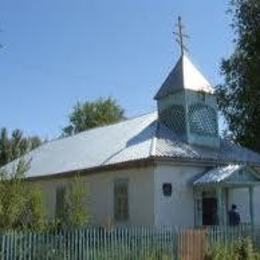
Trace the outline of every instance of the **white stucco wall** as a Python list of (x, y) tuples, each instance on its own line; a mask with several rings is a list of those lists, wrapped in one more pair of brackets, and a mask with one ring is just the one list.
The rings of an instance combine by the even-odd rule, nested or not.
[[(155, 212), (155, 225), (159, 226), (162, 225), (166, 225), (182, 227), (194, 227), (194, 207), (193, 190), (191, 182), (195, 176), (204, 172), (205, 168), (201, 167), (187, 166), (181, 166), (166, 164), (159, 164), (155, 169), (154, 176), (155, 174), (154, 186), (155, 184), (155, 204), (154, 208)], [(163, 183), (171, 183), (173, 188), (172, 197), (164, 197), (162, 187)]]
[[(179, 165), (168, 163), (159, 163), (155, 166), (138, 168), (124, 169), (113, 171), (108, 171), (89, 175), (85, 175), (81, 177), (84, 184), (89, 194), (86, 203), (88, 205), (92, 218), (93, 225), (107, 225), (108, 222), (114, 222), (114, 181), (120, 178), (124, 178), (128, 179), (129, 185), (129, 209), (130, 219), (125, 223), (113, 223), (119, 225), (123, 224), (136, 226), (141, 225), (147, 226), (152, 225), (160, 226), (165, 225), (184, 227), (194, 227), (194, 202), (192, 180), (205, 171), (205, 167)], [(73, 178), (53, 178), (39, 181), (34, 181), (34, 185), (39, 186), (44, 192), (46, 200), (46, 207), (49, 218), (55, 217), (56, 199), (56, 188), (60, 185), (65, 185), (70, 182)], [(245, 223), (250, 221), (249, 208), (249, 198), (248, 189), (234, 189), (229, 191), (229, 209), (232, 203), (237, 204), (241, 217), (241, 221)], [(255, 187), (254, 197), (255, 219), (256, 225), (260, 225), (260, 187)], [(173, 191), (171, 197), (164, 197), (162, 188), (163, 183), (172, 183)]]
[(129, 221), (124, 224), (137, 225), (153, 225), (154, 219), (153, 213), (154, 209), (153, 198), (153, 170), (152, 166), (147, 168), (143, 168), (123, 170), (118, 171), (114, 172), (108, 172), (101, 174), (95, 174), (88, 177), (88, 179), (90, 186), (92, 210), (93, 210), (94, 223), (98, 224), (103, 223), (108, 220), (107, 218), (113, 219), (114, 213), (114, 202), (113, 198), (114, 180), (121, 178), (127, 178), (129, 182), (129, 188), (128, 192), (129, 200)]
[(229, 193), (228, 204), (228, 209), (230, 209), (232, 204), (236, 204), (237, 205), (237, 209), (240, 215), (241, 221), (241, 223), (249, 223), (250, 221), (249, 199), (249, 192), (247, 188), (240, 188), (238, 189), (230, 189), (228, 195)]
[(255, 224), (259, 226), (260, 226), (260, 186), (258, 186), (254, 188), (254, 203), (255, 219)]
[[(109, 221), (115, 224), (138, 225), (153, 225), (154, 221), (154, 182), (153, 167), (145, 167), (143, 168), (135, 168), (112, 171), (107, 171), (103, 173), (98, 173), (89, 175), (81, 176), (83, 182), (86, 186), (89, 195), (86, 201), (90, 211), (93, 225), (106, 225)], [(114, 181), (119, 178), (127, 178), (129, 185), (128, 193), (129, 199), (129, 221), (122, 223), (114, 223)], [(38, 181), (34, 181), (34, 185), (37, 185), (43, 189), (46, 200), (46, 207), (49, 218), (53, 218), (55, 215), (56, 201), (56, 188), (59, 186), (70, 182), (73, 178), (54, 178)]]
[[(231, 189), (229, 192), (229, 208), (230, 210), (232, 204), (236, 204), (241, 217), (241, 222), (244, 223), (249, 223), (250, 221), (250, 216), (249, 197), (249, 193), (248, 188), (243, 188), (238, 189)], [(260, 186), (256, 186), (254, 189), (254, 203), (255, 219), (255, 223), (256, 225), (260, 225)]]

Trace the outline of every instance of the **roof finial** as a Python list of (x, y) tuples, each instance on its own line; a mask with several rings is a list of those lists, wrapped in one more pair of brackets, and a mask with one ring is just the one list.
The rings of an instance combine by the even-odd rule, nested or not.
[(183, 57), (184, 53), (184, 52), (188, 52), (188, 48), (185, 46), (184, 39), (190, 38), (189, 37), (189, 36), (183, 32), (184, 27), (181, 20), (181, 19), (180, 15), (178, 18), (177, 29), (178, 29), (177, 32), (173, 32), (174, 35), (176, 35), (176, 40), (180, 47), (181, 51), (181, 54)]

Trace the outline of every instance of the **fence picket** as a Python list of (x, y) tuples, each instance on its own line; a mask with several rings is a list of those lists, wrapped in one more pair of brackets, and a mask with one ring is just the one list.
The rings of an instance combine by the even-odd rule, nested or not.
[(84, 260), (105, 259), (139, 259), (147, 259), (155, 257), (159, 259), (192, 259), (196, 260), (203, 259), (208, 248), (212, 247), (220, 243), (224, 246), (228, 246), (232, 242), (248, 236), (251, 238), (255, 245), (258, 245), (260, 233), (260, 229), (256, 228), (252, 233), (251, 226), (243, 226), (234, 227), (210, 227), (206, 229), (179, 229), (172, 227), (161, 227), (157, 228), (145, 227), (129, 227), (109, 229), (93, 228), (87, 228), (76, 230), (64, 230), (47, 233), (21, 232), (9, 231), (0, 235), (1, 239), (1, 260), (11, 260), (24, 259), (32, 260), (37, 258), (42, 259), (62, 259), (67, 260), (80, 259)]

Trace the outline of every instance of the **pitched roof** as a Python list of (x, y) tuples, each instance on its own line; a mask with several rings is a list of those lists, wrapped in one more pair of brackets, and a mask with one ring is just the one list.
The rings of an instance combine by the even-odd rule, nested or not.
[[(240, 146), (238, 146), (224, 140), (221, 141), (220, 149), (216, 150), (204, 147), (193, 146), (186, 143), (177, 135), (171, 130), (159, 122), (157, 117), (157, 113), (152, 113), (141, 116), (115, 124), (86, 131), (73, 136), (49, 142), (28, 153), (25, 157), (26, 160), (31, 159), (31, 167), (26, 175), (29, 177), (36, 177), (68, 172), (116, 164), (126, 162), (151, 158), (168, 158), (174, 160), (212, 161), (212, 163), (241, 163), (239, 162), (260, 165), (260, 155)], [(16, 162), (12, 162), (5, 167), (10, 171)]]
[(185, 89), (193, 90), (198, 91), (204, 91), (209, 93), (213, 93), (214, 89), (205, 77), (201, 73), (192, 63), (189, 58), (185, 55), (180, 57), (180, 58), (173, 70), (172, 70), (159, 90), (156, 95), (154, 99), (159, 99), (166, 96), (174, 93), (180, 90)]
[(196, 180), (193, 184), (196, 185), (215, 184), (219, 183), (230, 177), (230, 176), (239, 171), (245, 167), (244, 165), (231, 164), (231, 165), (226, 166), (222, 167), (218, 167), (213, 169), (209, 171), (205, 174)]
[(230, 164), (230, 165), (219, 167), (214, 168), (210, 170), (193, 182), (194, 187), (195, 186), (208, 185), (224, 184), (239, 185), (248, 185), (249, 182), (254, 182), (254, 184), (258, 184), (259, 186), (259, 177), (257, 173), (257, 172), (244, 164)]

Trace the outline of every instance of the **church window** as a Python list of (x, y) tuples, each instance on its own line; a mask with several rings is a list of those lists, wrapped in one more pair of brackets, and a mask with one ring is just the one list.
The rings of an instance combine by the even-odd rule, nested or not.
[(170, 197), (172, 194), (172, 184), (170, 183), (164, 183), (162, 187), (163, 191), (163, 195), (167, 197)]
[(217, 114), (215, 110), (211, 107), (203, 104), (194, 104), (189, 107), (189, 121), (190, 129), (191, 133), (195, 133), (200, 135), (217, 136), (218, 132), (217, 119)]
[(173, 105), (163, 110), (160, 116), (160, 118), (161, 122), (165, 124), (168, 127), (173, 130), (177, 133), (185, 133), (185, 111), (182, 105)]
[(128, 180), (126, 179), (119, 179), (121, 180), (116, 180), (116, 182), (114, 184), (114, 214), (115, 220), (121, 221), (125, 221), (128, 220), (129, 216), (129, 211), (128, 192)]
[(65, 186), (60, 186), (56, 188), (56, 207), (55, 214), (57, 219), (62, 219), (64, 217), (65, 205), (65, 200), (66, 190)]

